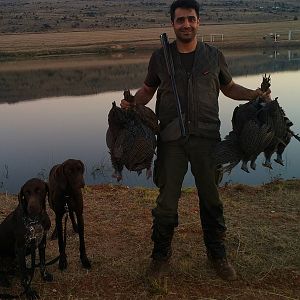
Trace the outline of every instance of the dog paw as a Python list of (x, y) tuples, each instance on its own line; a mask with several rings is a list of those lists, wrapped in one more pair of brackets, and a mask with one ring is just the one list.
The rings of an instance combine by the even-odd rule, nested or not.
[(82, 257), (81, 258), (81, 262), (83, 267), (87, 269), (90, 269), (91, 268), (91, 264), (89, 260), (86, 256)]
[(67, 261), (66, 256), (61, 256), (59, 260), (59, 269), (62, 270), (66, 269), (68, 264)]
[(32, 289), (29, 288), (26, 292), (26, 299), (31, 300), (38, 299), (40, 298), (36, 291)]
[(42, 273), (42, 279), (47, 282), (52, 282), (53, 280), (53, 275), (45, 271), (43, 275)]

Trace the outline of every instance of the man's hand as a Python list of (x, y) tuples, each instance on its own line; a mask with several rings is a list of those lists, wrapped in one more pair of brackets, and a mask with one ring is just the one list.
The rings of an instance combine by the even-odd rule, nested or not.
[(269, 89), (265, 92), (264, 92), (259, 88), (257, 88), (256, 91), (257, 97), (254, 98), (260, 97), (263, 101), (264, 102), (270, 102), (272, 101), (271, 96), (271, 90)]
[(135, 98), (132, 94), (131, 96), (130, 90), (126, 89), (125, 88), (123, 95), (124, 95), (124, 99), (122, 99), (120, 105), (122, 109), (128, 109), (134, 107), (136, 104)]
[(120, 103), (120, 107), (123, 109), (127, 109), (132, 108), (136, 105), (135, 101), (131, 102), (129, 102), (124, 99), (122, 99)]
[[(148, 86), (144, 84), (135, 94), (132, 102), (125, 99), (121, 100), (120, 106), (124, 109), (128, 109), (133, 107), (137, 104), (146, 105), (152, 98), (156, 90), (156, 88), (152, 87), (148, 87)], [(126, 98), (126, 95), (124, 95), (124, 98)]]

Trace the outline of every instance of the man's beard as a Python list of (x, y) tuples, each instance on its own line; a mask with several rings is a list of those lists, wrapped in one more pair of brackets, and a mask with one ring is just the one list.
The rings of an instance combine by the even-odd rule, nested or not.
[(193, 30), (191, 31), (189, 36), (184, 36), (183, 32), (177, 31), (179, 32), (175, 32), (176, 37), (180, 42), (185, 43), (189, 43), (194, 40), (195, 37), (197, 33), (196, 30)]

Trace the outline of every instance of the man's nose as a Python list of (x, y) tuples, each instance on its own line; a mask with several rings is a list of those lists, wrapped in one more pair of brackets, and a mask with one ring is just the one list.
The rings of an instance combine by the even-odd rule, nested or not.
[(189, 23), (188, 18), (185, 18), (184, 21), (184, 26), (189, 26)]
[(183, 23), (184, 27), (190, 27), (190, 23), (187, 17), (186, 19), (185, 17), (184, 21), (184, 25)]

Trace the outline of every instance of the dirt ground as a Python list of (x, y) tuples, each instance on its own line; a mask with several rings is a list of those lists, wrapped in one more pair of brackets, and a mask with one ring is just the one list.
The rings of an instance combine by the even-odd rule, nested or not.
[[(41, 282), (38, 270), (32, 284), (43, 299), (271, 299), (299, 299), (300, 291), (300, 243), (299, 239), (300, 199), (300, 180), (295, 180), (273, 182), (264, 186), (251, 187), (243, 185), (229, 185), (219, 189), (224, 203), (225, 215), (228, 227), (227, 246), (230, 260), (237, 270), (238, 280), (229, 284), (218, 278), (207, 263), (199, 220), (198, 202), (196, 191), (192, 188), (183, 190), (179, 209), (180, 223), (176, 231), (173, 242), (173, 257), (168, 271), (157, 281), (150, 281), (145, 274), (148, 266), (152, 245), (150, 238), (151, 232), (151, 209), (155, 204), (157, 193), (156, 189), (133, 188), (117, 185), (109, 185), (87, 186), (84, 190), (84, 208), (87, 252), (92, 264), (92, 269), (88, 271), (82, 268), (79, 259), (79, 243), (77, 235), (72, 231), (70, 221), (67, 225), (67, 252), (69, 265), (67, 270), (61, 272), (56, 264), (47, 268), (54, 276), (54, 281), (50, 283)], [(17, 196), (1, 194), (0, 198), (1, 204), (0, 221), (17, 205)], [(57, 241), (48, 241), (46, 252), (47, 261), (58, 255)], [(12, 278), (12, 287), (8, 289), (0, 288), (0, 292), (16, 293), (21, 292), (18, 279)], [(53, 213), (49, 211), (50, 216), (53, 222)]]

